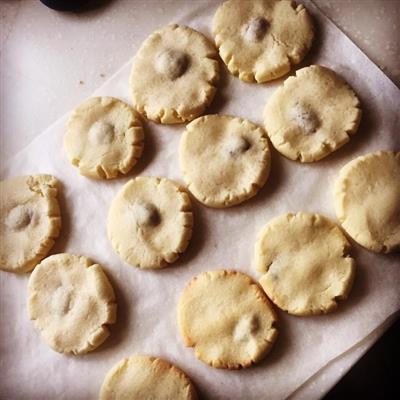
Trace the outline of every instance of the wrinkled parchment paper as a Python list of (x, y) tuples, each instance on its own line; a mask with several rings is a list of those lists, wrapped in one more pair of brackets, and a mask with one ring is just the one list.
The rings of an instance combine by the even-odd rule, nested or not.
[[(82, 254), (103, 265), (115, 289), (118, 301), (118, 321), (111, 329), (111, 336), (98, 350), (81, 357), (66, 356), (56, 353), (45, 345), (28, 317), (26, 308), (28, 275), (20, 276), (1, 272), (0, 355), (1, 359), (0, 398), (40, 400), (53, 399), (96, 399), (105, 373), (119, 360), (136, 352), (162, 356), (179, 366), (190, 376), (203, 396), (212, 399), (281, 399), (290, 395), (295, 389), (329, 362), (357, 344), (400, 308), (400, 255), (377, 255), (364, 250), (353, 242), (353, 254), (358, 266), (354, 287), (348, 300), (340, 304), (339, 309), (331, 315), (302, 318), (279, 312), (280, 335), (271, 353), (257, 366), (241, 371), (214, 370), (196, 359), (193, 350), (184, 347), (178, 333), (176, 323), (176, 304), (185, 285), (193, 276), (205, 270), (228, 268), (240, 270), (257, 279), (258, 275), (252, 265), (254, 243), (261, 228), (273, 217), (288, 211), (319, 212), (335, 220), (332, 191), (334, 180), (341, 166), (359, 155), (379, 150), (400, 148), (399, 126), (400, 92), (367, 57), (343, 34), (309, 3), (318, 28), (318, 39), (302, 66), (317, 63), (333, 68), (349, 82), (360, 97), (364, 113), (359, 131), (346, 146), (319, 163), (304, 165), (290, 161), (273, 150), (271, 174), (265, 186), (256, 197), (239, 206), (223, 210), (208, 209), (193, 200), (195, 221), (193, 238), (187, 252), (172, 266), (160, 271), (143, 271), (126, 265), (114, 254), (106, 234), (106, 221), (109, 204), (117, 192), (128, 179), (138, 175), (154, 175), (168, 177), (182, 182), (178, 160), (178, 145), (183, 126), (167, 127), (145, 122), (146, 138), (144, 155), (129, 177), (107, 182), (91, 180), (80, 176), (67, 160), (62, 145), (67, 116), (60, 119), (12, 158), (3, 169), (1, 179), (21, 174), (52, 173), (63, 183), (61, 198), (63, 222), (62, 233), (51, 253), (66, 252)], [(231, 76), (222, 65), (221, 86), (208, 113), (224, 113), (244, 117), (261, 124), (264, 104), (283, 80), (263, 85), (246, 84)], [(185, 6), (172, 22), (186, 24), (211, 37), (210, 29), (212, 17), (219, 3), (214, 1), (197, 1)], [(94, 95), (112, 95), (130, 103), (128, 78), (131, 65), (130, 61), (98, 90)], [(141, 22), (147, 35), (158, 27), (157, 18)], [(141, 40), (133, 38), (137, 50)]]

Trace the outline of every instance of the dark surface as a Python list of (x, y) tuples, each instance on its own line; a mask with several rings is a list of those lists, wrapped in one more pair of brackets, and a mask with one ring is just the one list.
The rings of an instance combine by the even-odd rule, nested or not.
[(400, 318), (391, 327), (355, 365), (324, 398), (323, 400), (364, 399), (389, 399), (400, 399)]

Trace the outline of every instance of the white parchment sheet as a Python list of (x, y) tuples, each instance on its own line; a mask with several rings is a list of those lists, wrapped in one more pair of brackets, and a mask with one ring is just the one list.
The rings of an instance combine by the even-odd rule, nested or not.
[[(115, 289), (118, 301), (118, 321), (111, 329), (111, 336), (99, 349), (84, 356), (75, 357), (58, 354), (44, 344), (28, 317), (26, 308), (28, 275), (19, 276), (1, 272), (0, 356), (1, 360), (0, 399), (80, 400), (96, 398), (105, 374), (119, 360), (136, 352), (162, 356), (179, 366), (191, 377), (205, 399), (283, 399), (331, 360), (355, 345), (400, 308), (400, 255), (375, 255), (353, 243), (353, 254), (357, 263), (356, 281), (349, 298), (331, 315), (314, 317), (294, 317), (278, 311), (280, 335), (272, 351), (258, 366), (239, 371), (214, 370), (196, 359), (193, 350), (184, 347), (177, 331), (176, 306), (182, 289), (191, 278), (202, 271), (223, 268), (237, 269), (258, 278), (252, 264), (254, 243), (261, 228), (273, 217), (288, 211), (319, 212), (335, 220), (332, 190), (334, 180), (341, 166), (360, 155), (380, 149), (400, 149), (399, 122), (400, 92), (367, 57), (343, 34), (309, 4), (317, 22), (318, 37), (312, 51), (303, 64), (318, 63), (333, 68), (349, 82), (360, 98), (364, 112), (360, 129), (350, 142), (325, 160), (307, 166), (288, 160), (272, 149), (272, 165), (270, 178), (257, 196), (239, 206), (223, 210), (208, 209), (193, 200), (195, 221), (193, 238), (187, 251), (177, 263), (161, 271), (143, 271), (125, 264), (114, 254), (106, 235), (106, 219), (111, 200), (128, 179), (138, 175), (162, 176), (182, 181), (179, 168), (178, 147), (183, 126), (168, 127), (145, 122), (146, 139), (144, 155), (129, 177), (108, 182), (91, 180), (78, 175), (77, 170), (69, 164), (63, 150), (62, 142), (67, 116), (60, 119), (10, 160), (2, 170), (2, 179), (22, 174), (53, 173), (63, 184), (61, 199), (63, 222), (62, 233), (51, 253), (66, 252), (82, 254), (103, 265)], [(263, 85), (246, 84), (229, 74), (223, 65), (220, 88), (208, 113), (224, 113), (240, 116), (261, 124), (264, 104), (283, 80)], [(211, 20), (219, 2), (192, 2), (191, 8), (185, 7), (173, 21), (191, 26), (211, 38)], [(131, 66), (130, 61), (94, 94), (111, 95), (130, 102), (128, 79)], [(143, 20), (143, 29), (149, 34), (158, 25), (153, 21), (146, 26)], [(141, 45), (137, 39), (136, 50)]]

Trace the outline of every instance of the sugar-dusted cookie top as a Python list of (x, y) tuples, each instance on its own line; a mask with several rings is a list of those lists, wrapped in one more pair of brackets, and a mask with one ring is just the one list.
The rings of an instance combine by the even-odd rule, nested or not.
[(173, 181), (165, 178), (151, 177), (138, 177), (127, 182), (113, 200), (108, 214), (108, 235), (114, 249), (123, 260), (132, 265), (143, 268), (161, 268), (175, 261), (186, 248), (191, 237), (193, 219), (189, 197), (182, 187)]
[(196, 400), (197, 396), (193, 385), (187, 376), (181, 370), (170, 363), (162, 359), (148, 356), (139, 355), (135, 355), (128, 358), (123, 359), (112, 368), (106, 376), (100, 391), (100, 400), (128, 400), (132, 399), (175, 400)]
[(268, 296), (277, 306), (291, 314), (298, 315), (306, 315), (327, 313), (337, 308), (337, 300), (346, 299), (351, 288), (355, 272), (355, 262), (349, 255), (350, 246), (344, 235), (338, 227), (328, 219), (320, 215), (300, 212), (296, 214), (288, 213), (272, 219), (265, 227), (259, 237), (255, 247), (255, 262), (257, 270), (263, 274), (259, 281)]
[(156, 122), (167, 124), (175, 124), (192, 120), (202, 114), (213, 98), (216, 91), (216, 85), (219, 79), (219, 68), (217, 52), (212, 43), (202, 34), (188, 27), (175, 24), (172, 24), (154, 32), (147, 38), (140, 48), (134, 59), (130, 79), (130, 84), (134, 106), (145, 117)]
[(335, 203), (336, 213), (343, 227), (352, 238), (361, 245), (372, 251), (387, 253), (400, 250), (400, 151), (382, 151), (358, 157), (342, 167), (335, 185)]
[(296, 76), (292, 76), (286, 79), (283, 85), (276, 90), (269, 99), (265, 109), (264, 120), (266, 130), (275, 148), (286, 157), (303, 162), (312, 162), (322, 159), (348, 142), (351, 136), (357, 131), (361, 117), (360, 103), (354, 92), (341, 77), (328, 68), (317, 65), (313, 65), (296, 71)]
[(120, 174), (127, 174), (135, 164), (142, 153), (143, 147), (143, 131), (141, 122), (137, 113), (129, 106), (120, 100), (110, 97), (94, 97), (86, 100), (73, 111), (68, 123), (68, 127), (64, 137), (64, 147), (71, 163), (78, 168), (81, 174), (92, 178), (105, 179), (115, 178)]
[(282, 76), (289, 72), (293, 65), (300, 63), (311, 46), (314, 34), (312, 19), (303, 5), (295, 5), (293, 1), (257, 0), (246, 1), (240, 0), (230, 0), (225, 2), (218, 8), (213, 21), (213, 34), (221, 57), (227, 66), (230, 72), (244, 81), (262, 83)]
[(109, 335), (107, 324), (115, 323), (116, 315), (116, 306), (114, 292), (110, 283), (100, 266), (95, 264), (85, 257), (71, 254), (56, 254), (45, 259), (36, 267), (30, 277), (28, 286), (29, 292), (28, 306), (30, 319), (35, 321), (35, 325), (40, 332), (44, 341), (57, 352), (76, 354), (84, 354), (98, 347)]
[(180, 332), (186, 346), (193, 347), (197, 358), (215, 368), (223, 368), (236, 369), (249, 366), (261, 360), (267, 354), (277, 337), (276, 316), (269, 301), (258, 284), (245, 274), (236, 271), (226, 270), (217, 270), (202, 273), (191, 280), (184, 290), (178, 305), (178, 324)]
[(231, 116), (219, 115), (207, 115), (196, 119), (187, 125), (181, 139), (180, 148), (180, 163), (183, 176), (188, 188), (195, 197), (207, 206), (221, 208), (238, 204), (254, 196), (267, 180), (270, 166), (270, 156), (267, 136), (264, 130), (246, 119)]
[(58, 182), (56, 178), (50, 175), (33, 175), (13, 178), (0, 182), (0, 269), (11, 272), (30, 272), (40, 260), (44, 258), (53, 245), (55, 240), (58, 236), (61, 226), (61, 219), (59, 206), (57, 198), (58, 192)]

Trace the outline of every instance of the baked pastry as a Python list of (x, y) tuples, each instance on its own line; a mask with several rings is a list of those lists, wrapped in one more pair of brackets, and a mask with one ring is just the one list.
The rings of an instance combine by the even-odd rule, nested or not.
[(29, 272), (36, 266), (38, 262), (46, 256), (59, 234), (61, 226), (61, 219), (59, 206), (57, 198), (58, 190), (58, 182), (56, 178), (50, 175), (33, 175), (12, 178), (0, 182), (0, 232), (1, 236), (0, 245), (0, 269), (11, 272)]
[(400, 247), (400, 152), (388, 151), (382, 151), (358, 157), (342, 167), (335, 185), (335, 206), (337, 216), (346, 232), (359, 244), (372, 251), (386, 253), (399, 251)]
[(254, 196), (265, 183), (269, 175), (270, 161), (270, 155), (267, 136), (263, 129), (245, 119), (230, 116), (218, 115), (207, 115), (196, 119), (187, 125), (180, 142), (180, 162), (182, 174), (190, 192), (200, 201), (207, 206), (221, 208), (238, 204)]
[(190, 121), (202, 114), (213, 98), (216, 91), (216, 86), (219, 79), (219, 68), (217, 52), (211, 42), (200, 33), (186, 26), (172, 24), (156, 31), (147, 38), (140, 48), (134, 59), (130, 80), (133, 103), (139, 113), (145, 117), (156, 122), (166, 124), (175, 124)]

